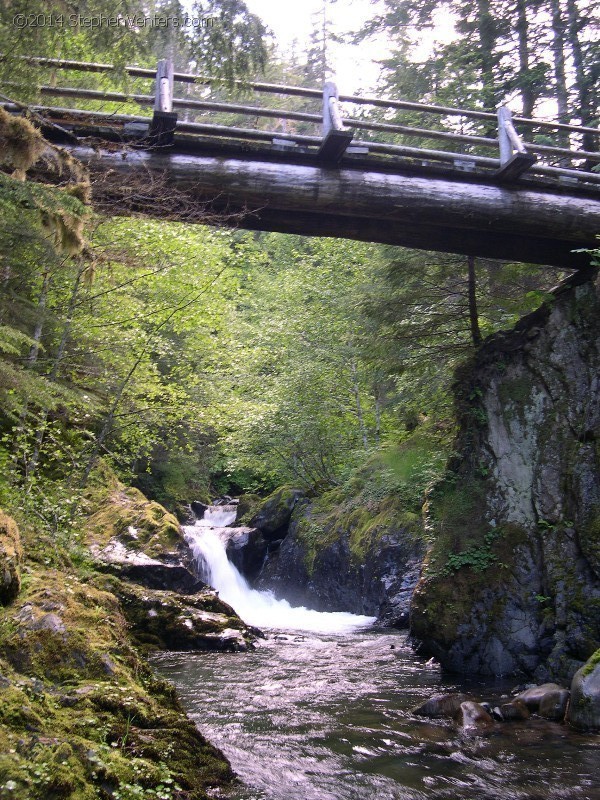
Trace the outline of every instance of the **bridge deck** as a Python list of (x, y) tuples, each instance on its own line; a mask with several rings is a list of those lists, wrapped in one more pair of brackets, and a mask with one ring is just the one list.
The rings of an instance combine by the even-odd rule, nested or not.
[[(498, 114), (498, 137), (455, 130), (426, 129), (384, 120), (342, 118), (340, 101), (360, 102), (392, 108), (415, 109), (447, 118), (457, 115), (471, 125), (491, 126), (495, 114), (373, 98), (338, 97), (335, 85), (325, 85), (322, 115), (285, 108), (276, 109), (219, 102), (207, 96), (174, 98), (173, 81), (198, 81), (197, 76), (175, 75), (167, 62), (160, 62), (158, 72), (127, 68), (145, 78), (157, 77), (155, 95), (131, 95), (85, 88), (42, 86), (42, 95), (68, 98), (67, 102), (154, 106), (153, 116), (39, 105), (33, 110), (45, 120), (44, 134), (67, 147), (92, 168), (95, 202), (115, 213), (137, 213), (196, 220), (216, 211), (227, 223), (247, 228), (361, 239), (421, 248), (573, 267), (589, 264), (589, 256), (572, 251), (596, 246), (600, 223), (600, 174), (592, 169), (600, 160), (600, 153), (584, 151), (577, 143), (595, 129), (515, 118), (503, 107)], [(213, 118), (226, 112), (254, 119), (295, 120), (294, 124), (323, 124), (321, 135), (220, 124)], [(532, 130), (553, 128), (564, 146), (528, 144), (516, 133), (515, 121)], [(321, 98), (315, 89), (252, 84), (260, 91)], [(54, 67), (106, 72), (111, 66), (52, 61)], [(178, 121), (176, 109), (208, 112), (203, 121)], [(352, 138), (356, 130), (387, 135), (391, 142)], [(438, 148), (413, 146), (414, 138), (441, 144)], [(487, 149), (499, 149), (499, 158), (481, 154)], [(19, 114), (20, 105), (5, 103), (7, 109)]]

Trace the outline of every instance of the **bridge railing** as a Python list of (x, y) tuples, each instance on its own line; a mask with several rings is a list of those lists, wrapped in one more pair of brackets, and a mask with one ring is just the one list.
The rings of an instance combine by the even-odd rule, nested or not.
[[(322, 162), (338, 163), (345, 157), (375, 156), (424, 165), (440, 163), (457, 170), (491, 172), (500, 181), (515, 180), (525, 172), (561, 181), (600, 184), (600, 174), (592, 170), (600, 161), (600, 152), (581, 149), (582, 136), (599, 137), (598, 128), (513, 116), (506, 107), (499, 108), (498, 114), (387, 98), (339, 94), (333, 82), (326, 83), (324, 90), (254, 81), (233, 83), (232, 89), (248, 93), (321, 102), (321, 109), (313, 111), (238, 102), (214, 97), (210, 90), (222, 93), (224, 88), (215, 79), (195, 74), (174, 72), (171, 61), (161, 60), (156, 70), (128, 66), (123, 70), (129, 78), (154, 82), (154, 92), (145, 94), (57, 85), (56, 72), (116, 74), (113, 65), (56, 59), (31, 57), (27, 60), (39, 68), (52, 70), (52, 80), (38, 87), (42, 97), (63, 98), (71, 105), (83, 103), (93, 108), (36, 106), (38, 113), (57, 119), (67, 118), (99, 128), (119, 128), (125, 137), (143, 139), (158, 147), (168, 147), (176, 134), (267, 143), (274, 149), (292, 152), (315, 152)], [(423, 127), (393, 116), (403, 112), (433, 120), (434, 127)], [(560, 146), (539, 141), (546, 134), (562, 138)], [(118, 109), (141, 108), (141, 115), (119, 113)], [(175, 85), (184, 85), (186, 96), (176, 96)], [(289, 128), (312, 128), (315, 133), (297, 132)], [(277, 121), (277, 129), (261, 127), (268, 122)], [(411, 144), (415, 142), (439, 143), (439, 147)], [(239, 118), (251, 120), (246, 127), (238, 123)], [(223, 123), (223, 115), (235, 120)], [(178, 119), (179, 112), (185, 113), (185, 120)], [(350, 107), (355, 115), (344, 112)], [(359, 131), (364, 138), (354, 138)]]

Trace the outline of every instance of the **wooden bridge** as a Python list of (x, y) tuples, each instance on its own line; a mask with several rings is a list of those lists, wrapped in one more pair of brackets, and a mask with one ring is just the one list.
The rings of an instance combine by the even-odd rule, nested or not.
[[(131, 81), (154, 83), (146, 95), (84, 87), (81, 78), (87, 74), (114, 76), (112, 65), (37, 58), (29, 59), (38, 69), (50, 71), (50, 80), (39, 88), (42, 97), (64, 98), (63, 105), (39, 105), (29, 109), (43, 122), (44, 135), (68, 148), (92, 170), (94, 201), (117, 214), (139, 212), (149, 215), (201, 220), (214, 211), (226, 222), (244, 228), (365, 240), (440, 251), (570, 267), (589, 265), (589, 254), (574, 251), (597, 247), (600, 226), (600, 153), (581, 150), (582, 135), (598, 137), (598, 129), (513, 116), (505, 106), (497, 114), (390, 99), (339, 94), (333, 82), (322, 90), (253, 82), (237, 86), (242, 92), (281, 97), (288, 106), (273, 107), (214, 99), (219, 85), (203, 76), (174, 72), (170, 60), (159, 61), (157, 71), (128, 66), (124, 71)], [(318, 112), (290, 108), (291, 103), (320, 103)], [(3, 106), (14, 114), (25, 113), (27, 107), (7, 100)], [(60, 86), (57, 76), (66, 72), (77, 86)], [(133, 105), (146, 113), (121, 113)], [(183, 84), (182, 98), (175, 95), (174, 85)], [(433, 119), (428, 128), (414, 119)]]

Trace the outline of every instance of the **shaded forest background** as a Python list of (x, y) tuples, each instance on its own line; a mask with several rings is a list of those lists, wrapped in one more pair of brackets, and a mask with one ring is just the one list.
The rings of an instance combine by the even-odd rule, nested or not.
[[(349, 482), (367, 462), (387, 490), (400, 485), (419, 496), (442, 471), (454, 434), (451, 385), (454, 370), (488, 334), (508, 326), (539, 305), (563, 273), (551, 268), (421, 252), (348, 241), (256, 233), (220, 228), (214, 218), (199, 224), (121, 216), (123, 209), (95, 208), (85, 173), (54, 150), (51, 156), (37, 131), (0, 111), (0, 505), (17, 516), (35, 517), (52, 543), (76, 541), (83, 491), (99, 460), (107, 460), (122, 478), (175, 511), (188, 501), (228, 493), (265, 493), (286, 482), (316, 493)], [(356, 42), (384, 30), (394, 43), (393, 54), (383, 62), (380, 91), (392, 97), (489, 110), (506, 101), (528, 116), (550, 103), (558, 120), (596, 127), (598, 122), (598, 45), (593, 35), (594, 0), (526, 0), (444, 4), (455, 16), (459, 39), (434, 48), (426, 61), (414, 62), (410, 33), (426, 26), (439, 3), (384, 2), (374, 6), (374, 18), (355, 38)], [(217, 0), (196, 5), (196, 13), (216, 18), (218, 25), (196, 29), (90, 29), (75, 26), (16, 29), (12, 22), (16, 13), (69, 14), (76, 7), (67, 2), (5, 2), (0, 5), (1, 97), (31, 105), (39, 102), (38, 86), (53, 77), (23, 56), (37, 55), (112, 63), (116, 70), (105, 76), (86, 76), (87, 85), (135, 92), (137, 84), (122, 71), (126, 63), (154, 67), (158, 58), (170, 53), (179, 68), (219, 78), (203, 95), (218, 98), (243, 96), (245, 88), (232, 82), (254, 78), (319, 87), (328, 73), (332, 33), (325, 8), (305, 51), (282, 57), (266, 27), (240, 0)], [(179, 2), (147, 3), (132, 1), (118, 6), (121, 13), (186, 15)], [(51, 188), (24, 174), (44, 155), (62, 165), (62, 176)], [(79, 14), (115, 14), (115, 3), (101, 0), (77, 4)], [(402, 111), (385, 120), (419, 124), (418, 114)], [(561, 133), (555, 141), (539, 132), (540, 143), (568, 144)], [(597, 139), (590, 137), (578, 144), (597, 150)], [(408, 458), (403, 444), (412, 438), (416, 442)], [(105, 110), (128, 111), (127, 105), (114, 103)], [(390, 136), (391, 141), (411, 144), (410, 137)], [(213, 112), (211, 120), (236, 121)], [(306, 100), (287, 100), (301, 110)]]

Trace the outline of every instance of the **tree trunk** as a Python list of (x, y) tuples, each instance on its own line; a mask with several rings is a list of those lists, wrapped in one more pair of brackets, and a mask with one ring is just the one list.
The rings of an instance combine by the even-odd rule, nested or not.
[(516, 6), (517, 12), (517, 18), (516, 27), (518, 38), (519, 68), (519, 88), (522, 100), (522, 116), (531, 118), (533, 114), (536, 97), (535, 93), (531, 84), (530, 75), (529, 28), (527, 16), (527, 4), (526, 0), (517, 0)]
[[(575, 75), (575, 82), (578, 98), (578, 105), (577, 112), (583, 126), (593, 126), (595, 111), (593, 99), (594, 90), (593, 81), (586, 69), (585, 60), (579, 34), (583, 26), (576, 0), (567, 0), (568, 42), (571, 50)], [(597, 137), (592, 134), (583, 134), (583, 148), (589, 151), (598, 151)]]
[(357, 366), (354, 359), (350, 362), (350, 367), (352, 379), (352, 389), (355, 401), (357, 418), (359, 423), (359, 428), (364, 449), (368, 451), (368, 437), (364, 417), (360, 395), (360, 389), (358, 381), (358, 375)]
[(468, 266), (468, 298), (471, 338), (474, 346), (477, 347), (481, 344), (482, 340), (481, 332), (479, 327), (477, 306), (476, 289), (475, 258), (472, 255), (467, 258)]
[(382, 400), (381, 386), (377, 384), (374, 390), (374, 399), (375, 421), (375, 442), (376, 446), (379, 446), (381, 438), (381, 428)]
[(482, 97), (484, 109), (491, 112), (495, 112), (497, 104), (497, 91), (495, 85), (494, 69), (496, 40), (496, 22), (491, 12), (489, 0), (477, 0), (477, 27), (479, 38), (479, 60), (481, 72), (482, 87)]
[[(95, 185), (97, 198), (102, 195), (117, 207), (116, 198), (130, 176), (146, 170), (168, 176), (168, 184), (207, 206), (207, 210), (229, 210), (224, 223), (252, 229), (272, 230), (309, 235), (339, 236), (427, 249), (575, 268), (588, 265), (590, 257), (572, 252), (577, 249), (596, 246), (599, 226), (598, 202), (588, 195), (550, 188), (491, 185), (489, 177), (467, 181), (423, 174), (396, 174), (349, 168), (325, 169), (313, 165), (270, 162), (242, 157), (235, 158), (185, 154), (168, 155), (136, 151), (124, 153), (76, 146), (70, 152), (89, 166), (93, 176), (100, 172), (104, 178)], [(147, 190), (147, 208), (140, 207), (139, 211), (156, 217), (161, 215), (160, 198), (152, 199), (152, 191)]]
[[(558, 119), (561, 123), (570, 124), (571, 116), (569, 112), (569, 101), (566, 77), (565, 54), (565, 22), (561, 5), (561, 0), (550, 0), (553, 36), (552, 41), (552, 47), (555, 84), (555, 94), (558, 110)], [(559, 137), (560, 146), (565, 147), (569, 146), (568, 132), (560, 132)]]
[(37, 317), (32, 338), (34, 343), (31, 346), (27, 361), (30, 366), (35, 364), (39, 355), (40, 343), (45, 321), (45, 316), (49, 289), (51, 281), (50, 272), (46, 271), (43, 277), (43, 281), (37, 307)]

